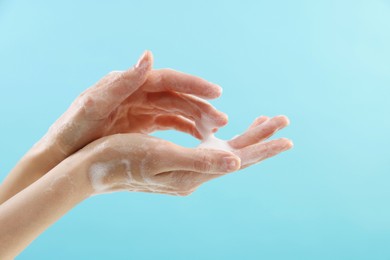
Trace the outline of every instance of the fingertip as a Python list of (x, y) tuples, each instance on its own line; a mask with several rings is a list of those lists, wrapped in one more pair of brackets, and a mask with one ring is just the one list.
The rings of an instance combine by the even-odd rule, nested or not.
[(150, 65), (152, 65), (154, 61), (154, 57), (152, 51), (150, 50), (145, 50), (144, 54), (146, 59), (148, 60)]
[(274, 118), (277, 118), (281, 122), (283, 126), (288, 126), (290, 123), (290, 121), (288, 117), (284, 115), (279, 115)]
[(152, 57), (153, 57), (152, 51), (147, 49), (144, 51), (144, 54), (149, 56)]
[(153, 56), (151, 51), (147, 50), (145, 50), (139, 59), (134, 67), (134, 69), (142, 73), (147, 71), (151, 69), (153, 61)]
[(220, 111), (221, 115), (219, 119), (219, 122), (221, 126), (223, 126), (227, 125), (228, 121), (228, 115), (222, 112), (221, 113)]
[(292, 140), (291, 140), (287, 138), (280, 138), (279, 141), (280, 141), (282, 145), (282, 149), (287, 150), (293, 148), (294, 144), (293, 144)]
[(220, 85), (216, 84), (212, 84), (215, 86), (216, 90), (216, 97), (220, 97), (221, 96), (223, 92), (223, 89)]
[(225, 113), (218, 111), (210, 118), (212, 120), (213, 124), (213, 128), (210, 130), (214, 131), (215, 127), (218, 131), (218, 128), (225, 126), (228, 124), (228, 117)]
[(211, 82), (207, 82), (208, 86), (207, 85), (208, 91), (203, 93), (201, 93), (203, 94), (198, 96), (202, 96), (200, 97), (207, 99), (214, 99), (219, 98), (222, 94), (223, 90), (221, 86), (217, 84)]
[(226, 126), (228, 123), (228, 119), (226, 118), (224, 118), (220, 120), (220, 122), (219, 126), (222, 127)]

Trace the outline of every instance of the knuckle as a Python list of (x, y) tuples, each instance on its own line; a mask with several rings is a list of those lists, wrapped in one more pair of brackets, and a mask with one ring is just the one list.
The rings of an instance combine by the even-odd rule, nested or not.
[(196, 155), (196, 158), (193, 163), (193, 167), (195, 171), (202, 172), (208, 172), (211, 170), (213, 162), (212, 158), (201, 152), (200, 151), (197, 157)]
[(94, 97), (90, 94), (87, 94), (83, 96), (82, 101), (82, 105), (87, 109), (88, 109), (92, 107), (94, 107), (96, 101)]
[(103, 118), (107, 116), (105, 109), (101, 109), (104, 107), (101, 101), (92, 94), (94, 93), (90, 93), (82, 97), (81, 104), (81, 109), (86, 117), (91, 119), (94, 120), (98, 120)]

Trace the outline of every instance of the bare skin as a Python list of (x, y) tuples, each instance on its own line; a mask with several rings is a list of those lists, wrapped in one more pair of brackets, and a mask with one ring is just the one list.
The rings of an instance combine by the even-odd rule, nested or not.
[(89, 143), (102, 137), (120, 133), (142, 133), (146, 134), (159, 130), (174, 129), (190, 134), (200, 140), (201, 136), (195, 125), (200, 118), (206, 116), (212, 120), (217, 128), (223, 126), (227, 123), (227, 116), (216, 109), (206, 101), (194, 98), (196, 97), (211, 99), (221, 96), (221, 90), (219, 86), (197, 77), (168, 69), (152, 70), (153, 57), (151, 53), (146, 51), (135, 66), (124, 72), (112, 72), (84, 92), (76, 99), (65, 113), (51, 126), (47, 134), (25, 155), (2, 183), (0, 191), (0, 203), (5, 201), (41, 177), (63, 160)]
[(111, 73), (78, 97), (68, 110), (49, 130), (45, 137), (34, 146), (21, 160), (0, 187), (0, 259), (11, 259), (18, 254), (42, 232), (77, 204), (91, 196), (102, 193), (119, 191), (148, 192), (180, 196), (189, 195), (206, 182), (252, 165), (287, 150), (292, 147), (292, 142), (285, 138), (269, 141), (265, 140), (289, 124), (288, 119), (284, 115), (271, 118), (263, 116), (256, 119), (246, 132), (227, 142), (234, 150), (230, 152), (212, 149), (198, 148), (185, 148), (164, 140), (146, 135), (157, 130), (174, 129), (190, 134), (199, 139), (204, 138), (196, 126), (204, 117), (216, 127), (213, 131), (227, 123), (226, 115), (218, 111), (204, 100), (195, 97), (211, 99), (217, 97), (222, 93), (218, 86), (196, 77), (170, 70), (151, 70), (152, 56), (147, 51), (134, 68), (124, 72)]
[[(0, 259), (10, 259), (16, 256), (42, 232), (79, 203), (89, 197), (100, 193), (120, 191), (149, 192), (180, 196), (186, 196), (192, 193), (201, 185), (206, 182), (251, 165), (276, 155), (291, 148), (292, 142), (284, 138), (271, 141), (250, 144), (237, 150), (238, 157), (231, 153), (217, 150), (197, 148), (193, 149), (182, 147), (161, 139), (141, 134), (123, 134), (105, 137), (95, 141), (66, 159), (37, 181), (17, 194), (0, 206)], [(239, 161), (252, 162), (242, 167)], [(98, 171), (95, 167), (102, 168), (103, 163), (104, 172)], [(242, 141), (250, 142), (246, 138), (242, 137)], [(99, 185), (95, 184), (97, 176)], [(22, 208), (23, 214), (20, 214)]]

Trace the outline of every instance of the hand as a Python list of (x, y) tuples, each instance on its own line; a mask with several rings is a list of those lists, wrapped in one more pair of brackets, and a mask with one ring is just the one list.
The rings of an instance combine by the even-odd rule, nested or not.
[(290, 149), (293, 145), (291, 141), (285, 138), (268, 141), (264, 141), (280, 130), (289, 125), (289, 119), (285, 116), (278, 116), (271, 118), (265, 116), (261, 116), (254, 120), (254, 121), (250, 127), (242, 134), (227, 142), (233, 150), (241, 159), (241, 169), (242, 169), (266, 159), (274, 156), (286, 150)]
[[(240, 158), (240, 166), (238, 170), (240, 170), (258, 163), (262, 161), (275, 156), (282, 152), (286, 151), (292, 148), (293, 144), (289, 139), (283, 138), (267, 141), (267, 139), (277, 132), (285, 127), (289, 125), (289, 119), (285, 116), (278, 116), (271, 118), (264, 116), (259, 116), (244, 133), (225, 143), (224, 148), (228, 147), (231, 152)], [(200, 185), (213, 179), (223, 176), (226, 174), (218, 175), (203, 174), (201, 175), (187, 171), (174, 172), (166, 174), (167, 179), (174, 177), (171, 175), (178, 175), (182, 179), (187, 180), (182, 182), (182, 187), (185, 191), (178, 194), (181, 195), (188, 195), (195, 191)]]
[(102, 137), (118, 133), (142, 133), (147, 134), (157, 130), (174, 129), (188, 133), (200, 139), (201, 135), (196, 127), (196, 123), (206, 116), (215, 126), (214, 131), (227, 123), (227, 116), (217, 110), (207, 102), (196, 97), (208, 99), (217, 98), (221, 93), (221, 88), (200, 78), (168, 69), (152, 70), (152, 54), (146, 51), (135, 67), (123, 72), (114, 72), (110, 73), (92, 87), (88, 89), (78, 97), (68, 110), (49, 130), (44, 142), (46, 146), (50, 143), (59, 150), (64, 158), (91, 142)]
[[(75, 154), (90, 154), (89, 158), (89, 174), (92, 186), (96, 193), (101, 193), (125, 190), (141, 192), (154, 192), (175, 195), (181, 195), (186, 192), (184, 185), (189, 181), (196, 182), (199, 175), (219, 175), (237, 170), (240, 166), (240, 159), (232, 153), (220, 150), (204, 149), (193, 149), (182, 147), (168, 141), (147, 135), (139, 134), (117, 134), (100, 139), (88, 145), (80, 151)], [(193, 173), (192, 179), (186, 179), (190, 176), (187, 172)], [(186, 171), (185, 175), (181, 173)]]
[(288, 124), (288, 120), (284, 115), (270, 119), (266, 117), (259, 117), (245, 133), (228, 142), (234, 148), (233, 152), (212, 149), (196, 148), (192, 149), (179, 146), (164, 140), (141, 134), (130, 134), (109, 136), (96, 141), (85, 147), (82, 151), (91, 154), (90, 159), (89, 175), (95, 194), (126, 190), (130, 191), (159, 193), (184, 196), (190, 194), (202, 184), (213, 179), (249, 166), (265, 159), (273, 156), (292, 147), (292, 142), (284, 138), (266, 142), (262, 142), (274, 133)]
[[(265, 142), (263, 141), (275, 132), (288, 124), (288, 119), (282, 116), (271, 118), (259, 117), (245, 133), (228, 142), (234, 153), (224, 151), (200, 148), (193, 149), (181, 147), (169, 142), (143, 134), (119, 134), (102, 138), (90, 144), (61, 162), (42, 178), (38, 180), (0, 206), (0, 223), (6, 223), (0, 230), (0, 259), (6, 259), (15, 257), (44, 230), (77, 204), (94, 194), (123, 190), (160, 193), (172, 195), (188, 195), (202, 184), (210, 180), (253, 164), (291, 148), (292, 144), (288, 139), (281, 139)], [(23, 214), (19, 213), (23, 208)]]

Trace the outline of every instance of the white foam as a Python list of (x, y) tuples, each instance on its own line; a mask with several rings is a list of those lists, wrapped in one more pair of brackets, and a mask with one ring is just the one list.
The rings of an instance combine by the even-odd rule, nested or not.
[(203, 138), (201, 144), (198, 145), (198, 148), (207, 148), (221, 150), (232, 152), (234, 149), (230, 146), (226, 140), (223, 140), (216, 137), (212, 132), (213, 130), (216, 126), (211, 119), (206, 116), (203, 116), (200, 120), (196, 122), (196, 126)]
[(198, 145), (198, 148), (207, 148), (221, 150), (232, 152), (234, 149), (230, 146), (226, 140), (223, 140), (216, 137), (215, 136), (214, 134), (211, 134), (205, 137), (201, 143), (201, 144)]
[[(171, 193), (174, 195), (178, 195), (173, 191), (167, 191), (170, 186), (168, 183), (159, 183), (154, 181), (148, 176), (146, 164), (149, 158), (143, 158), (140, 163), (139, 168), (139, 173), (142, 180), (137, 182), (132, 176), (130, 161), (126, 160), (115, 160), (107, 162), (99, 162), (92, 165), (89, 172), (91, 183), (95, 191), (95, 194), (107, 193), (119, 190), (114, 188), (118, 186), (107, 181), (107, 177), (111, 174), (115, 174), (115, 168), (118, 163), (124, 164), (127, 176), (125, 182), (120, 184), (124, 187), (122, 190), (137, 191), (144, 191), (164, 193)], [(202, 142), (197, 146), (200, 148), (205, 148), (221, 150), (235, 153), (235, 150), (228, 143), (228, 141), (217, 138), (213, 133), (213, 129), (218, 126), (206, 115), (201, 118), (201, 120), (196, 121), (196, 126), (202, 137)], [(131, 151), (135, 148), (128, 147)], [(143, 149), (147, 149), (146, 145)]]
[[(146, 158), (142, 160), (139, 166), (139, 174), (142, 180), (138, 181), (133, 178), (131, 167), (131, 162), (127, 160), (123, 159), (119, 161), (115, 160), (107, 162), (99, 162), (95, 163), (90, 167), (89, 172), (90, 181), (94, 191), (93, 195), (108, 193), (119, 191), (131, 191), (135, 192), (140, 191), (157, 192), (164, 193), (169, 187), (170, 186), (162, 183), (158, 183), (152, 180), (148, 175), (146, 171), (145, 163), (148, 162)], [(122, 174), (116, 170), (118, 164), (121, 164), (125, 166), (124, 170), (126, 174), (126, 178), (120, 181), (122, 183), (111, 183), (109, 179), (117, 179), (115, 178), (111, 178), (113, 174)]]
[(110, 170), (110, 164), (104, 163), (94, 163), (90, 168), (89, 174), (91, 182), (91, 184), (96, 194), (97, 193), (101, 193), (108, 189), (109, 187), (108, 185), (104, 183), (104, 179), (108, 174)]
[[(112, 161), (108, 162), (99, 162), (92, 165), (89, 170), (89, 175), (92, 186), (95, 192), (95, 194), (99, 194), (103, 193), (112, 192), (112, 189), (115, 184), (105, 182), (105, 179), (111, 174), (114, 168), (118, 161)], [(122, 159), (119, 163), (124, 164), (127, 178), (126, 183), (132, 183), (132, 175), (130, 166), (130, 162), (128, 160)]]

